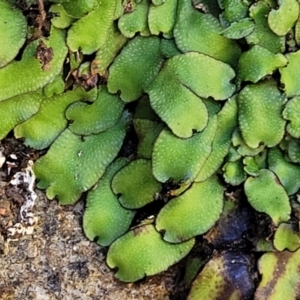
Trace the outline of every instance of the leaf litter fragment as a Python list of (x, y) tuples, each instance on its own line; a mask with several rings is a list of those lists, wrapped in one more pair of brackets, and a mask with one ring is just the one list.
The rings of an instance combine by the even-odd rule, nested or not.
[(29, 160), (26, 167), (21, 171), (16, 173), (12, 178), (8, 184), (18, 187), (21, 192), (24, 200), (20, 208), (20, 217), (19, 215), (20, 222), (14, 224), (7, 229), (7, 241), (18, 239), (18, 236), (28, 234), (33, 234), (34, 228), (38, 221), (38, 217), (35, 216), (33, 212), (33, 208), (37, 199), (37, 195), (34, 190), (34, 186), (36, 177), (33, 171), (33, 161)]
[(237, 299), (235, 300), (249, 299), (253, 294), (255, 287), (253, 279), (253, 273), (251, 268), (252, 264), (252, 260), (248, 255), (229, 252), (215, 255), (205, 266), (193, 283), (192, 287), (187, 300), (209, 299), (213, 300), (222, 299), (226, 300)]
[[(260, 300), (280, 300), (282, 299), (291, 300), (299, 298), (300, 294), (298, 287), (300, 283), (299, 269), (300, 265), (300, 249), (295, 252), (288, 251), (278, 252), (274, 253), (270, 252), (265, 253), (259, 260), (258, 265), (259, 272), (262, 278), (256, 290), (255, 295), (255, 299)], [(270, 293), (270, 287), (272, 287), (272, 291)]]

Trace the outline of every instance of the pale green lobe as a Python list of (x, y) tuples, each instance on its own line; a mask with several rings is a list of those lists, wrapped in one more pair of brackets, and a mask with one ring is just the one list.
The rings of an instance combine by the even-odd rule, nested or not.
[(294, 35), (295, 35), (294, 37), (297, 45), (299, 46), (300, 44), (300, 20), (298, 17), (298, 20), (296, 22), (294, 32), (295, 30)]
[(289, 140), (288, 149), (288, 155), (292, 162), (296, 163), (300, 163), (300, 144), (299, 140), (293, 139), (290, 142)]
[(65, 89), (65, 84), (62, 72), (61, 72), (50, 82), (43, 87), (43, 92), (45, 96), (49, 98), (53, 96), (54, 94), (58, 95), (63, 93)]
[(251, 273), (251, 267), (252, 261), (247, 255), (229, 251), (228, 252), (224, 251), (223, 253), (214, 255), (204, 267), (193, 283), (189, 294), (187, 300), (200, 300), (204, 299), (215, 300), (237, 300), (250, 299), (253, 293), (255, 288), (253, 280), (253, 276)]
[(162, 5), (167, 1), (169, 0), (151, 0), (152, 4), (156, 6), (161, 6)]
[(47, 64), (47, 68), (43, 70), (42, 65), (36, 57), (36, 54), (38, 45), (38, 41), (31, 42), (25, 49), (21, 61), (12, 62), (4, 68), (0, 69), (0, 101), (10, 98), (14, 96), (37, 90), (53, 80), (60, 72), (67, 52), (67, 48), (65, 44), (65, 36), (64, 32), (54, 27), (52, 27), (49, 38), (41, 40), (51, 52), (53, 50), (53, 59)]
[[(235, 86), (229, 82), (235, 75), (233, 70), (227, 65), (208, 56), (194, 52), (178, 55), (169, 59), (157, 77), (146, 91), (150, 97), (151, 106), (160, 117), (169, 127), (175, 135), (184, 138), (190, 137), (194, 131), (200, 131), (204, 129), (207, 123), (208, 117), (208, 113), (205, 105), (200, 97), (206, 98), (212, 97), (216, 100), (220, 100), (227, 99), (235, 91)], [(209, 68), (210, 72), (206, 72)]]
[(229, 151), (226, 157), (226, 161), (229, 162), (234, 162), (240, 159), (242, 156), (238, 153), (236, 148), (232, 145), (231, 145), (229, 149)]
[(41, 92), (42, 91), (38, 91), (33, 93), (23, 95), (19, 95), (4, 101), (0, 101), (0, 112), (1, 118), (0, 135), (0, 139), (3, 139), (9, 132), (11, 130), (17, 125), (23, 122), (29, 118), (36, 113), (39, 109), (41, 102), (43, 98)]
[(12, 7), (4, 1), (0, 1), (0, 39), (1, 43), (0, 52), (0, 68), (6, 65), (15, 58), (25, 41), (26, 35), (27, 26), (25, 18), (20, 10)]
[(300, 278), (299, 274), (300, 262), (300, 249), (295, 252), (286, 251), (273, 253), (272, 252), (266, 253), (259, 259), (258, 266), (259, 272), (261, 276), (261, 279), (255, 293), (255, 299), (260, 300), (291, 300), (298, 299), (300, 295), (299, 284), (300, 286)]
[(287, 34), (294, 25), (297, 19), (298, 19), (299, 9), (299, 4), (297, 0), (279, 0), (279, 7), (276, 11), (275, 9), (271, 10), (271, 11), (268, 16), (268, 23), (272, 31), (275, 33), (279, 36), (283, 36)]
[(116, 0), (116, 7), (114, 15), (114, 20), (117, 20), (118, 19), (123, 15), (124, 11), (123, 0)]
[[(78, 79), (79, 83), (82, 79), (83, 81), (87, 79), (87, 80), (92, 79), (89, 77), (93, 77), (93, 72), (96, 76), (96, 68), (90, 61), (86, 61), (79, 64), (76, 71), (73, 73), (77, 75), (75, 75), (79, 80)], [(93, 86), (96, 84), (92, 83)], [(78, 60), (82, 60), (82, 58)]]
[(160, 119), (151, 107), (149, 97), (145, 94), (139, 99), (135, 108), (134, 120), (135, 119), (145, 119), (159, 122), (161, 121)]
[(255, 21), (255, 27), (253, 31), (250, 35), (246, 37), (246, 40), (249, 45), (259, 45), (265, 48), (274, 53), (284, 52), (285, 48), (285, 37), (280, 37), (277, 35), (269, 28), (267, 16), (269, 14), (270, 8), (265, 1), (258, 1), (251, 6), (249, 10), (250, 17)]
[[(63, 5), (65, 10), (69, 16), (76, 18), (81, 18), (85, 16), (88, 13), (95, 9), (99, 5), (101, 5), (101, 1), (99, 0), (73, 0), (69, 1), (64, 1)], [(112, 2), (115, 0), (111, 1)]]
[(294, 164), (287, 161), (286, 160), (281, 152), (278, 148), (271, 148), (268, 153), (268, 161), (269, 169), (275, 173), (289, 196), (290, 195), (295, 194), (299, 190), (300, 186), (300, 180), (299, 182), (300, 174), (300, 168), (298, 164)]
[(281, 222), (288, 221), (290, 217), (291, 209), (288, 196), (283, 186), (279, 183), (277, 178), (274, 173), (266, 169), (261, 169), (257, 177), (248, 177), (244, 185), (245, 192), (248, 200), (255, 210), (268, 214), (271, 218), (273, 222), (277, 225)]
[(248, 8), (244, 1), (242, 0), (234, 0), (236, 1), (228, 0), (219, 0), (218, 3), (219, 1), (221, 7), (224, 8), (224, 12), (221, 15), (222, 20), (227, 24), (229, 24), (240, 21), (246, 17), (248, 13)]
[(68, 28), (74, 21), (74, 17), (73, 19), (70, 15), (68, 15), (63, 6), (64, 5), (58, 4), (54, 4), (50, 7), (49, 11), (55, 14), (57, 14), (52, 18), (51, 19), (51, 23), (56, 27), (62, 29)]
[(93, 63), (97, 69), (97, 72), (102, 76), (106, 75), (109, 65), (112, 63), (119, 52), (123, 47), (127, 41), (127, 38), (120, 33), (118, 29), (114, 26), (113, 26), (109, 29), (106, 40), (102, 47), (96, 52), (96, 56), (94, 61), (93, 62)]
[[(66, 2), (69, 2), (71, 0), (54, 0), (50, 2), (52, 2), (58, 4), (62, 4)], [(35, 0), (30, 0), (31, 2)]]
[(161, 52), (166, 58), (170, 58), (176, 55), (181, 54), (181, 53), (177, 47), (175, 43), (174, 39), (162, 39), (161, 42)]
[[(264, 150), (260, 150), (262, 151), (256, 155), (251, 157), (255, 162), (259, 169), (263, 169), (267, 168), (268, 163), (267, 162), (267, 156), (268, 152), (267, 149), (262, 149)], [(245, 159), (247, 158), (246, 156)]]
[[(96, 134), (104, 131), (115, 125), (118, 120), (121, 116), (123, 111), (124, 106), (124, 102), (120, 100), (119, 96), (113, 95), (108, 93), (106, 87), (102, 87), (97, 96), (96, 100), (92, 104), (88, 104), (82, 101), (73, 103), (66, 111), (66, 118), (71, 121), (69, 128), (73, 133), (81, 135), (85, 135)], [(84, 96), (81, 98), (85, 101), (88, 99)]]
[(263, 145), (257, 148), (252, 148), (247, 145), (243, 139), (241, 135), (240, 130), (236, 129), (233, 134), (232, 137), (232, 144), (235, 148), (238, 153), (242, 156), (254, 156), (258, 154), (264, 150), (265, 146)]
[(203, 101), (206, 106), (208, 113), (209, 118), (210, 118), (215, 115), (220, 111), (222, 106), (223, 106), (221, 102), (219, 101), (215, 101), (211, 98), (207, 98), (209, 99), (203, 99)]
[(114, 93), (121, 92), (121, 99), (125, 102), (131, 102), (138, 99), (149, 85), (158, 73), (163, 61), (162, 55), (160, 52), (160, 40), (156, 37), (152, 37), (146, 38), (138, 36), (130, 41), (123, 49), (119, 56), (117, 56), (109, 70), (109, 75), (107, 87), (110, 93)]
[(248, 146), (252, 148), (256, 148), (263, 144), (269, 147), (272, 147), (280, 143), (284, 135), (285, 129), (285, 121), (282, 117), (281, 113), (282, 113), (285, 97), (278, 89), (276, 83), (273, 81), (265, 81), (255, 85), (248, 85), (238, 94), (239, 120), (239, 124), (242, 136)]
[(157, 6), (153, 4), (151, 5), (150, 6), (148, 17), (149, 29), (152, 35), (158, 35), (162, 32), (165, 37), (171, 37), (173, 34), (173, 28), (175, 23), (177, 8), (177, 1), (179, 0), (165, 0), (161, 5)]
[(233, 23), (227, 28), (223, 31), (221, 32), (222, 36), (223, 36), (230, 39), (240, 39), (245, 37), (249, 35), (254, 30), (255, 26), (254, 22), (250, 18), (246, 18)]
[(165, 122), (175, 135), (179, 137), (186, 138), (191, 137), (194, 132), (198, 132), (202, 130), (206, 127), (208, 120), (208, 113), (206, 107), (201, 98), (190, 89), (184, 85), (184, 83), (179, 81), (178, 75), (175, 68), (169, 63), (159, 74), (147, 90), (146, 90), (149, 95), (151, 104), (152, 107), (159, 117)]
[(280, 149), (285, 151), (286, 149), (287, 151), (288, 147), (289, 141), (293, 139), (289, 134), (286, 134), (278, 146), (279, 146)]
[(199, 96), (205, 98), (211, 97), (215, 100), (224, 100), (229, 98), (235, 91), (235, 86), (230, 82), (235, 76), (234, 70), (227, 64), (203, 54), (194, 52), (184, 54), (175, 56), (168, 61), (171, 66), (178, 75), (178, 79), (188, 88), (195, 92)]
[(248, 156), (243, 159), (244, 169), (246, 173), (250, 175), (255, 177), (259, 175), (260, 169), (261, 169), (259, 165), (255, 159), (256, 158), (252, 156)]
[(284, 55), (279, 53), (275, 54), (264, 48), (258, 45), (254, 45), (251, 49), (245, 52), (241, 55), (239, 60), (238, 67), (237, 76), (239, 81), (250, 81), (254, 83), (258, 82), (260, 80), (267, 75), (271, 74), (278, 68), (283, 67), (287, 65), (287, 60)]
[(76, 71), (81, 65), (83, 57), (83, 55), (77, 52), (76, 53), (70, 52), (69, 55), (69, 60), (70, 70), (75, 71), (76, 73)]
[(148, 26), (148, 17), (149, 9), (150, 5), (148, 0), (143, 0), (139, 1), (134, 1), (132, 2), (136, 2), (133, 6), (133, 11), (131, 12), (126, 13), (121, 16), (118, 22), (118, 25), (119, 29), (124, 36), (128, 38), (132, 38), (137, 34), (135, 33), (140, 33), (141, 36), (149, 36), (150, 32)]
[(164, 126), (163, 124), (155, 121), (144, 119), (134, 119), (134, 127), (139, 140), (138, 145), (137, 154), (138, 158), (142, 158), (151, 159), (154, 143)]
[(121, 206), (116, 196), (111, 189), (111, 181), (116, 172), (118, 172), (120, 168), (124, 167), (128, 163), (127, 159), (119, 158), (109, 166), (103, 176), (96, 185), (96, 188), (91, 190), (88, 194), (86, 202), (86, 208), (83, 217), (83, 229), (88, 239), (93, 240), (97, 239), (97, 243), (102, 246), (108, 246), (115, 240), (122, 235), (128, 230), (134, 216), (136, 212), (126, 209)]
[(110, 268), (117, 268), (118, 270), (115, 275), (119, 280), (127, 282), (133, 282), (143, 278), (146, 276), (150, 276), (166, 270), (167, 268), (180, 260), (189, 253), (194, 244), (194, 240), (192, 239), (184, 243), (176, 244), (171, 244), (163, 241), (160, 234), (155, 229), (153, 225), (147, 225), (135, 228), (116, 240), (109, 248), (107, 256), (107, 263)]
[(233, 132), (237, 125), (237, 109), (236, 96), (228, 100), (225, 104), (222, 109), (218, 114), (218, 124), (216, 132), (212, 144), (212, 150), (209, 156), (195, 178), (195, 181), (199, 182), (204, 181), (215, 173), (222, 164), (227, 154), (228, 154), (231, 142), (231, 137)]
[(299, 232), (298, 234), (296, 227), (291, 224), (285, 223), (281, 223), (277, 229), (275, 233), (274, 240), (274, 246), (278, 251), (282, 251), (286, 249), (290, 251), (294, 251), (298, 249), (300, 246), (300, 239)]
[(212, 149), (212, 144), (217, 128), (217, 118), (213, 117), (203, 132), (194, 134), (191, 138), (185, 139), (178, 138), (166, 129), (162, 130), (155, 143), (152, 156), (153, 174), (157, 180), (163, 183), (170, 179), (171, 179), (175, 182), (182, 182), (189, 183), (193, 181), (210, 154)]
[[(223, 29), (218, 20), (211, 15), (202, 13), (192, 7), (191, 1), (182, 0), (178, 0), (178, 6), (176, 23), (174, 29), (174, 35), (177, 46), (182, 52), (197, 51), (234, 66), (237, 62), (240, 52), (239, 46), (232, 40), (226, 38), (221, 35)], [(208, 69), (213, 71), (213, 68)]]
[(114, 193), (118, 196), (119, 201), (123, 207), (130, 209), (136, 209), (142, 207), (147, 204), (153, 201), (156, 193), (159, 193), (162, 187), (160, 183), (155, 179), (152, 173), (152, 168), (150, 160), (142, 159), (138, 159), (133, 161), (119, 171), (114, 177), (112, 181), (112, 189)]
[(300, 96), (297, 96), (288, 101), (284, 109), (282, 114), (284, 119), (288, 120), (287, 128), (286, 128), (288, 132), (291, 136), (295, 138), (299, 138), (300, 136)]
[(114, 14), (116, 6), (116, 0), (102, 0), (99, 4), (96, 9), (92, 11), (74, 23), (68, 32), (67, 43), (71, 51), (75, 52), (80, 50), (84, 54), (90, 54), (98, 50), (105, 43), (109, 30), (113, 23)]
[(246, 174), (243, 168), (243, 162), (240, 160), (239, 160), (232, 162), (228, 162), (224, 165), (222, 169), (223, 171), (223, 175), (225, 182), (231, 185), (235, 186), (239, 185), (244, 181), (246, 180)]
[[(274, 9), (278, 8), (278, 0), (261, 0), (264, 2), (268, 5), (270, 9)], [(266, 16), (267, 18), (267, 15)]]
[(88, 93), (81, 89), (77, 89), (49, 98), (44, 98), (41, 104), (39, 111), (29, 119), (16, 127), (14, 131), (16, 138), (25, 137), (25, 145), (38, 149), (43, 149), (48, 147), (60, 134), (67, 126), (67, 121), (65, 117), (65, 112), (68, 106), (72, 103), (78, 101), (83, 97), (93, 99), (97, 95), (95, 90)]
[(180, 243), (198, 235), (203, 234), (211, 228), (219, 218), (223, 208), (223, 191), (224, 189), (218, 181), (217, 177), (214, 176), (209, 179), (200, 183), (194, 183), (190, 189), (189, 189), (181, 195), (169, 201), (160, 211), (156, 220), (156, 228), (158, 231), (163, 233), (163, 239), (168, 242), (175, 243)]
[(274, 252), (276, 251), (273, 246), (273, 242), (270, 240), (269, 239), (267, 240), (264, 238), (260, 238), (262, 239), (259, 239), (255, 246), (255, 251), (262, 253), (263, 252)]
[(292, 53), (285, 54), (288, 60), (288, 64), (286, 67), (279, 69), (279, 71), (281, 75), (281, 80), (280, 80), (283, 85), (284, 90), (287, 96), (290, 97), (296, 96), (300, 95), (300, 71), (299, 67), (300, 59), (300, 49), (299, 51)]
[(40, 158), (36, 163), (34, 167), (34, 172), (39, 180), (38, 187), (43, 189), (47, 189), (46, 193), (48, 198), (52, 199), (57, 196), (61, 204), (72, 204), (78, 200), (82, 192), (91, 188), (101, 177), (104, 173), (108, 165), (112, 162), (119, 152), (125, 136), (127, 117), (124, 117), (118, 124), (106, 131), (97, 135), (92, 135), (83, 139), (79, 136), (73, 134), (70, 130), (66, 129), (55, 141), (51, 146), (46, 155)]

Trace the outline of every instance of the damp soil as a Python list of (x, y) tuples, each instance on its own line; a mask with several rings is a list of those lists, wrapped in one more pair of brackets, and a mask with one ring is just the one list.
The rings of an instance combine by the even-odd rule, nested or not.
[(114, 272), (107, 267), (105, 260), (107, 249), (100, 246), (86, 238), (82, 229), (82, 219), (85, 203), (84, 196), (74, 206), (60, 206), (56, 200), (48, 200), (43, 191), (35, 190), (38, 197), (32, 210), (36, 221), (34, 225), (32, 234), (22, 234), (12, 237), (8, 236), (8, 229), (20, 221), (20, 208), (24, 202), (24, 197), (22, 189), (17, 189), (11, 186), (9, 182), (14, 174), (26, 166), (29, 159), (36, 160), (42, 153), (33, 151), (25, 146), (20, 142), (12, 138), (7, 138), (1, 142), (0, 146), (7, 160), (0, 170), (0, 299), (15, 300), (24, 299), (29, 300), (34, 299), (41, 300), (56, 299), (73, 300), (77, 299), (90, 300), (94, 299), (111, 300), (151, 299), (160, 300), (174, 299), (173, 293), (178, 283), (181, 265), (174, 266), (164, 273), (147, 278), (137, 283), (126, 284), (114, 279)]

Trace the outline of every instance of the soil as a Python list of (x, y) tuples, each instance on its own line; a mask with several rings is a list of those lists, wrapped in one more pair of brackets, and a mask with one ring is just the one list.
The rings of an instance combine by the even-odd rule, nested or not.
[(15, 186), (9, 183), (15, 174), (25, 168), (29, 160), (35, 161), (41, 154), (28, 149), (21, 143), (11, 137), (2, 141), (0, 145), (0, 164), (6, 159), (0, 171), (0, 299), (15, 300), (22, 300), (83, 299), (90, 300), (94, 299), (113, 300), (149, 299), (164, 300), (170, 299), (177, 283), (178, 265), (159, 275), (148, 278), (140, 282), (132, 284), (122, 283), (115, 279), (113, 271), (108, 268), (105, 262), (105, 256), (107, 249), (99, 246), (95, 243), (87, 240), (82, 230), (82, 218), (84, 207), (84, 197), (73, 206), (60, 206), (56, 200), (49, 201), (42, 191), (36, 190), (37, 198), (34, 205), (27, 214), (27, 219), (20, 214), (28, 195), (28, 184), (19, 185)]

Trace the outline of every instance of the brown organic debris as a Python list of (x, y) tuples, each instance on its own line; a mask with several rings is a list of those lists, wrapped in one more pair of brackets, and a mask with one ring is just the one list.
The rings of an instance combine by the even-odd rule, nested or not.
[(51, 65), (50, 64), (54, 56), (53, 49), (52, 47), (47, 47), (47, 45), (41, 40), (40, 40), (36, 50), (36, 57), (39, 61), (43, 70), (45, 71), (49, 71), (51, 69)]

